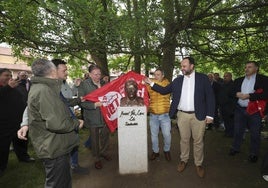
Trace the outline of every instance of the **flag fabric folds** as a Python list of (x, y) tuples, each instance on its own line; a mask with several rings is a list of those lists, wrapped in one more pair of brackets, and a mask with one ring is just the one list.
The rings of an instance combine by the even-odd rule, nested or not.
[[(255, 113), (259, 112), (262, 118), (264, 117), (264, 113), (266, 105), (266, 104), (268, 100), (258, 100), (254, 101), (249, 101), (248, 105), (246, 110), (249, 115), (251, 115)], [(254, 92), (256, 93), (262, 93), (263, 91), (263, 89), (259, 89)]]
[(92, 92), (85, 96), (84, 95), (84, 99), (93, 102), (102, 102), (101, 110), (106, 123), (108, 126), (111, 132), (115, 131), (117, 127), (117, 109), (120, 105), (120, 102), (121, 98), (125, 96), (124, 86), (126, 81), (132, 79), (136, 81), (138, 85), (138, 89), (137, 96), (142, 97), (144, 100), (145, 105), (148, 107), (149, 103), (149, 99), (148, 92), (146, 86), (143, 81), (144, 76), (134, 72), (135, 71), (131, 71), (127, 73), (112, 81), (108, 83), (102, 87)]

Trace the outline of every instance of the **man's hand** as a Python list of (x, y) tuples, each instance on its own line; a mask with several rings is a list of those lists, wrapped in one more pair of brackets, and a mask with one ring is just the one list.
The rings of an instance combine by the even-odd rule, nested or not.
[(244, 100), (249, 99), (250, 95), (249, 97), (249, 94), (244, 94), (240, 92), (237, 92), (236, 95), (237, 98)]
[(82, 96), (80, 97), (81, 101), (81, 102), (85, 102), (86, 101), (84, 97)]
[(205, 120), (206, 124), (210, 124), (213, 123), (213, 119), (208, 117), (207, 116)]
[(23, 140), (27, 140), (27, 137), (26, 136), (29, 128), (27, 125), (22, 127), (17, 131), (17, 135), (19, 139)]
[(11, 79), (8, 81), (8, 85), (12, 88), (14, 88), (18, 86), (20, 82), (20, 80)]
[(79, 119), (79, 124), (80, 122), (79, 127), (79, 129), (83, 128), (84, 124), (84, 121)]
[(74, 84), (76, 87), (80, 86), (80, 85), (82, 81), (80, 78), (76, 78), (74, 82)]
[(102, 102), (96, 102), (95, 105), (95, 107), (99, 107), (103, 105)]
[(143, 80), (144, 82), (150, 85), (152, 82), (148, 77), (145, 77)]

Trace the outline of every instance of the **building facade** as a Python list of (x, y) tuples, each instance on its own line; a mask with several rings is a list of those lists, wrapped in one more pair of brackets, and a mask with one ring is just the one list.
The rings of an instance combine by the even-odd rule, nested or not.
[[(27, 71), (29, 75), (30, 73), (31, 75), (31, 67), (27, 65), (28, 64), (24, 61), (18, 58), (13, 56), (11, 48), (7, 47), (0, 46), (0, 68), (7, 68), (11, 70), (13, 75), (13, 78), (15, 78), (17, 77), (17, 73), (21, 71)], [(27, 54), (24, 55), (27, 57)]]

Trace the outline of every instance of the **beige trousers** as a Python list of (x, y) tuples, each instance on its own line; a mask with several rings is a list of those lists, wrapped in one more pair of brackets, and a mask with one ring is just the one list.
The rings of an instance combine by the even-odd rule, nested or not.
[(204, 157), (204, 144), (203, 139), (205, 131), (206, 125), (205, 120), (199, 121), (196, 117), (194, 113), (192, 114), (188, 114), (180, 111), (179, 110), (177, 114), (178, 120), (178, 126), (180, 133), (180, 138), (181, 136), (180, 145), (181, 153), (180, 157), (182, 162), (183, 160), (186, 164), (188, 162), (190, 150), (190, 140), (192, 135), (193, 141), (193, 147), (194, 161), (196, 166), (198, 166), (202, 165)]

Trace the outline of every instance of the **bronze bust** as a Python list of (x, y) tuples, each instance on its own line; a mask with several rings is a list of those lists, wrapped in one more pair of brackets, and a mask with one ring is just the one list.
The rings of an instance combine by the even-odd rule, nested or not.
[(125, 90), (126, 96), (122, 98), (121, 98), (120, 102), (120, 106), (124, 107), (125, 106), (144, 106), (144, 102), (143, 98), (137, 96), (138, 87), (137, 83), (133, 80), (129, 80), (125, 82)]

